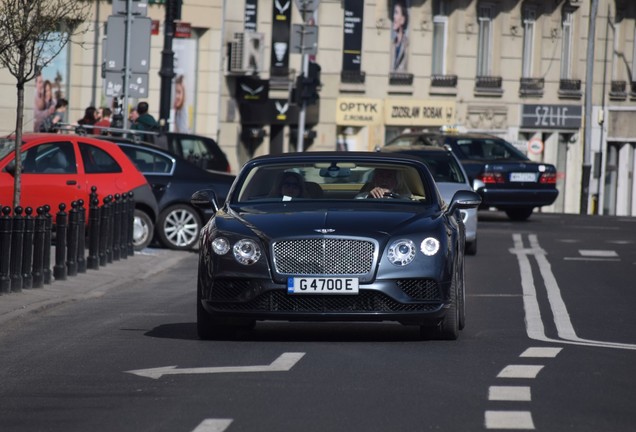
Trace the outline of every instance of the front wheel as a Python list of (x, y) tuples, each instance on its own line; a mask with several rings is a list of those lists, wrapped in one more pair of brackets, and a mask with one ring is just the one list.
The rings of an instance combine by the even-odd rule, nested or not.
[(151, 243), (154, 230), (154, 223), (147, 213), (139, 209), (134, 209), (133, 234), (133, 238), (132, 240), (135, 251), (139, 251), (147, 247)]
[(451, 285), (450, 300), (450, 305), (447, 310), (446, 314), (440, 323), (434, 327), (430, 327), (423, 324), (420, 328), (420, 336), (425, 339), (446, 340), (455, 340), (459, 337), (460, 323), (460, 308), (464, 305), (459, 304), (458, 283), (455, 276)]
[(157, 225), (157, 233), (162, 243), (169, 248), (179, 250), (188, 250), (193, 248), (197, 243), (202, 226), (201, 218), (192, 207), (182, 204), (178, 204), (169, 207), (160, 213)]

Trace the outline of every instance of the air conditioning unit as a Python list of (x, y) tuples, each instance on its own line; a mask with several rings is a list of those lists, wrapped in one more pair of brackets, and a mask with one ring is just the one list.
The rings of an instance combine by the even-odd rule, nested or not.
[(232, 41), (230, 44), (229, 69), (230, 73), (249, 74), (257, 74), (264, 69), (264, 34), (255, 32), (245, 32), (243, 33), (235, 33)]

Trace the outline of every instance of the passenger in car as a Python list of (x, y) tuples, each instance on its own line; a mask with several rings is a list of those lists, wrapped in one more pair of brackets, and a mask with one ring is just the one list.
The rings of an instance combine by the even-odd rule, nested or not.
[(291, 171), (284, 171), (278, 178), (270, 192), (270, 196), (275, 197), (291, 197), (289, 198), (307, 197), (307, 193), (304, 178), (298, 173)]

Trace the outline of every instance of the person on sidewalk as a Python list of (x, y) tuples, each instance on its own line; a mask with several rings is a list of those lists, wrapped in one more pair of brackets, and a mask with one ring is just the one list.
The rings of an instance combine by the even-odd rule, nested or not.
[(138, 114), (138, 118), (136, 120), (132, 125), (131, 128), (135, 130), (146, 131), (152, 131), (159, 132), (159, 124), (152, 115), (148, 113), (149, 106), (147, 102), (139, 102), (136, 110)]

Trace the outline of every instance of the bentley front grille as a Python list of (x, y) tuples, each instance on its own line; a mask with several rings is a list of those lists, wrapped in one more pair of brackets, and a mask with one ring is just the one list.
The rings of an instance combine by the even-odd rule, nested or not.
[(373, 267), (375, 247), (374, 243), (366, 240), (346, 239), (318, 238), (314, 239), (290, 240), (273, 243), (274, 262), (276, 271), (281, 274), (308, 275), (359, 275), (371, 273)]

